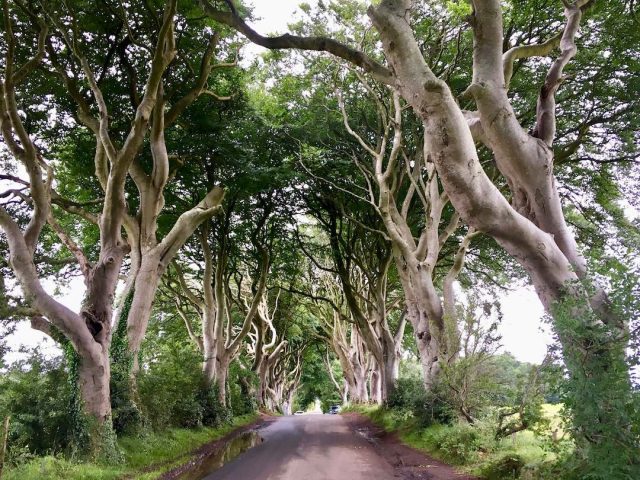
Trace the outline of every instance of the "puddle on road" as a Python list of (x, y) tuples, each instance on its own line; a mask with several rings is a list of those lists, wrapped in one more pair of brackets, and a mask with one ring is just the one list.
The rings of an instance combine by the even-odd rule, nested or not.
[(262, 443), (263, 439), (254, 431), (250, 431), (242, 434), (228, 442), (226, 446), (219, 450), (211, 453), (191, 469), (185, 472), (178, 477), (181, 480), (201, 480), (238, 456), (248, 450)]
[(377, 437), (376, 439), (371, 430), (371, 429), (364, 427), (366, 428), (356, 428), (355, 430), (356, 434), (364, 438), (365, 440), (375, 446), (378, 442)]

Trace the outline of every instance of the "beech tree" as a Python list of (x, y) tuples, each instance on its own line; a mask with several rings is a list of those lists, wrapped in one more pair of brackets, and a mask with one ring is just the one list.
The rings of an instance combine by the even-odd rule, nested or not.
[(278, 305), (279, 291), (274, 302), (273, 310), (269, 308), (268, 296), (263, 296), (252, 325), (253, 332), (249, 333), (249, 337), (251, 341), (247, 348), (248, 353), (253, 356), (253, 362), (251, 368), (258, 376), (258, 387), (256, 391), (256, 398), (259, 406), (268, 407), (268, 397), (269, 381), (276, 364), (284, 353), (288, 341), (278, 334), (274, 324)]
[[(13, 31), (14, 18), (7, 2), (3, 3), (3, 11), (6, 48), (2, 111), (4, 142), (27, 171), (30, 200), (33, 210), (29, 223), (23, 231), (4, 208), (0, 212), (3, 230), (7, 238), (11, 255), (10, 262), (26, 298), (34, 310), (31, 316), (33, 326), (51, 335), (54, 327), (68, 340), (79, 357), (78, 378), (82, 410), (94, 420), (90, 449), (95, 455), (101, 452), (109, 438), (110, 425), (109, 376), (109, 349), (113, 300), (121, 265), (129, 247), (120, 235), (125, 210), (124, 185), (128, 170), (143, 141), (163, 73), (173, 57), (173, 19), (175, 12), (175, 3), (169, 4), (164, 14), (144, 97), (137, 110), (134, 123), (127, 139), (121, 147), (116, 147), (109, 135), (107, 110), (90, 66), (75, 47), (75, 41), (64, 35), (69, 41), (69, 47), (79, 59), (100, 110), (100, 118), (94, 118), (85, 102), (85, 119), (96, 134), (96, 162), (101, 173), (105, 197), (102, 213), (98, 221), (100, 229), (100, 253), (98, 261), (92, 265), (73, 241), (63, 232), (59, 232), (60, 237), (77, 258), (87, 286), (83, 307), (80, 313), (73, 312), (57, 301), (43, 289), (33, 258), (38, 239), (46, 222), (56, 225), (51, 211), (54, 177), (54, 169), (43, 158), (38, 147), (27, 131), (19, 114), (15, 89), (33, 73), (44, 57), (49, 39), (49, 27), (46, 19), (20, 5), (21, 13), (31, 20), (39, 31), (36, 55), (22, 66), (16, 68), (16, 38)], [(19, 178), (12, 178), (15, 183), (24, 184)]]
[[(380, 366), (370, 350), (358, 326), (351, 316), (343, 294), (332, 285), (335, 280), (331, 277), (324, 279), (327, 284), (324, 293), (330, 295), (332, 304), (325, 302), (318, 302), (310, 307), (319, 321), (321, 336), (335, 355), (341, 367), (344, 383), (344, 398), (353, 404), (366, 403), (371, 400), (381, 402), (382, 398), (376, 398), (374, 394), (369, 387), (368, 380), (372, 370)], [(336, 380), (332, 379), (338, 391), (342, 391)]]
[[(390, 315), (398, 309), (397, 286), (390, 278), (392, 258), (390, 245), (376, 230), (375, 212), (369, 212), (356, 205), (346, 205), (337, 193), (331, 196), (324, 193), (311, 194), (307, 202), (309, 210), (327, 236), (331, 254), (331, 267), (327, 267), (342, 287), (342, 296), (347, 313), (337, 309), (338, 315), (355, 324), (358, 332), (352, 332), (352, 338), (358, 338), (356, 344), (363, 341), (374, 362), (373, 368), (376, 386), (371, 393), (371, 398), (380, 403), (384, 403), (393, 390), (398, 377), (405, 323), (405, 315), (398, 325), (391, 326)], [(319, 182), (314, 185), (321, 189), (326, 186)], [(326, 278), (324, 284), (335, 280)], [(327, 284), (324, 289), (332, 291)], [(339, 302), (334, 301), (331, 305), (336, 306)]]
[[(463, 239), (457, 254), (458, 258), (445, 277), (442, 300), (434, 282), (436, 267), (444, 245), (458, 228), (460, 221), (459, 213), (455, 212), (445, 219), (445, 209), (449, 201), (447, 194), (440, 189), (438, 176), (433, 165), (426, 159), (423, 147), (413, 153), (402, 143), (407, 134), (403, 130), (402, 112), (399, 97), (396, 93), (391, 106), (377, 98), (378, 124), (382, 126), (375, 145), (370, 144), (351, 127), (343, 100), (340, 106), (344, 119), (345, 127), (371, 157), (371, 164), (361, 164), (367, 183), (367, 199), (382, 219), (386, 234), (392, 244), (395, 263), (403, 288), (408, 319), (413, 326), (427, 389), (435, 382), (441, 367), (457, 358), (459, 347), (457, 343), (456, 321), (454, 309), (455, 301), (453, 283), (463, 267), (465, 254), (473, 237), (478, 234), (471, 228)], [(418, 199), (424, 219), (416, 242), (409, 215), (415, 195)], [(371, 94), (375, 94), (361, 77), (366, 90)]]
[[(252, 235), (256, 253), (255, 265), (248, 265), (230, 257), (232, 253), (231, 235), (231, 218), (235, 213), (230, 209), (221, 222), (215, 236), (210, 235), (212, 225), (204, 224), (200, 236), (200, 247), (203, 259), (202, 269), (187, 279), (179, 262), (174, 262), (175, 280), (167, 282), (175, 296), (176, 306), (185, 323), (190, 335), (203, 355), (203, 371), (206, 388), (216, 384), (221, 403), (226, 406), (227, 377), (230, 363), (239, 353), (254, 323), (260, 307), (264, 308), (264, 300), (269, 272), (270, 258), (269, 248), (258, 240), (259, 233), (264, 228), (270, 214), (269, 210), (265, 211), (253, 230)], [(202, 327), (201, 335), (197, 336), (190, 317), (193, 311), (197, 312)], [(242, 320), (236, 330), (234, 318), (237, 312), (242, 312)], [(210, 244), (215, 237), (216, 241), (213, 248)], [(185, 303), (191, 308), (187, 310)]]
[[(134, 352), (141, 340), (150, 308), (143, 311), (138, 306), (152, 301), (159, 277), (179, 248), (202, 221), (218, 212), (224, 193), (222, 188), (209, 185), (209, 193), (177, 219), (161, 240), (156, 238), (157, 220), (164, 205), (163, 192), (177, 165), (171, 165), (164, 137), (165, 131), (197, 97), (206, 92), (213, 57), (219, 36), (212, 35), (206, 48), (198, 52), (181, 50), (175, 40), (176, 2), (168, 2), (159, 17), (152, 11), (144, 11), (152, 30), (133, 32), (127, 15), (120, 10), (108, 12), (121, 27), (116, 35), (110, 35), (103, 24), (79, 26), (78, 17), (83, 5), (48, 3), (37, 8), (17, 1), (11, 9), (6, 1), (4, 5), (5, 60), (7, 73), (3, 137), (12, 154), (24, 166), (28, 181), (17, 175), (6, 175), (6, 180), (20, 186), (11, 193), (32, 208), (31, 221), (24, 228), (3, 208), (3, 228), (9, 242), (12, 268), (24, 292), (33, 326), (59, 340), (64, 337), (78, 357), (78, 384), (80, 392), (76, 408), (89, 417), (90, 450), (95, 454), (112, 449), (111, 423), (109, 350), (112, 338), (113, 302), (124, 258), (130, 255), (133, 269), (129, 271), (129, 287), (141, 271), (145, 272), (145, 288), (140, 288), (136, 295), (127, 291), (125, 306), (136, 313), (127, 330)], [(15, 89), (22, 84), (43, 96), (45, 104), (64, 111), (70, 98), (75, 105), (61, 121), (82, 135), (92, 136), (94, 144), (94, 175), (105, 197), (83, 203), (64, 198), (55, 191), (55, 171), (64, 167), (45, 160), (42, 153), (48, 146), (35, 140), (41, 131), (29, 132), (19, 112)], [(34, 261), (34, 251), (46, 223), (76, 260), (87, 287), (81, 312), (77, 315), (59, 303), (43, 289)], [(168, 86), (168, 70), (177, 55), (200, 55), (201, 69), (192, 88), (183, 95)], [(99, 232), (99, 248), (97, 252), (85, 250), (74, 232), (65, 229), (52, 204), (87, 222), (95, 224)], [(120, 65), (130, 69), (130, 96), (132, 116), (128, 118), (120, 96), (106, 79), (117, 77), (123, 72), (112, 65), (117, 50), (120, 55)], [(17, 45), (13, 24), (21, 30), (20, 35), (37, 35), (35, 56), (18, 67), (30, 47), (25, 43)], [(127, 178), (133, 178), (140, 194), (137, 216), (129, 211)], [(126, 49), (133, 45), (145, 83), (142, 90)], [(38, 77), (43, 73), (57, 77), (62, 83), (40, 87)], [(152, 167), (149, 171), (141, 158), (148, 135)], [(24, 107), (29, 116), (35, 111), (31, 104)]]
[[(226, 0), (228, 10), (221, 10), (206, 1), (199, 2), (208, 16), (239, 31), (253, 42), (271, 49), (291, 48), (329, 52), (362, 69), (378, 82), (390, 86), (412, 109), (424, 127), (424, 160), (435, 167), (444, 192), (465, 223), (492, 237), (527, 271), (542, 303), (553, 317), (564, 351), (564, 359), (573, 381), (574, 393), (579, 396), (587, 378), (599, 393), (571, 403), (576, 437), (581, 442), (582, 451), (594, 463), (623, 445), (624, 449), (617, 459), (616, 468), (623, 472), (638, 461), (629, 454), (637, 447), (637, 437), (630, 425), (631, 417), (612, 405), (632, 404), (630, 383), (624, 357), (625, 319), (618, 317), (612, 310), (604, 290), (589, 277), (585, 259), (578, 249), (573, 232), (567, 226), (553, 169), (556, 131), (556, 95), (564, 77), (564, 71), (578, 52), (575, 39), (585, 10), (594, 2), (588, 0), (562, 1), (566, 21), (558, 29), (554, 39), (539, 39), (529, 44), (512, 46), (504, 43), (503, 6), (499, 0), (472, 0), (468, 18), (473, 36), (472, 79), (464, 94), (474, 102), (477, 110), (463, 111), (443, 74), (438, 76), (425, 57), (413, 26), (415, 3), (408, 0), (383, 0), (370, 6), (367, 13), (381, 41), (386, 65), (358, 50), (329, 38), (288, 35), (267, 38), (251, 29), (241, 17), (232, 1)], [(552, 55), (556, 47), (560, 47), (540, 85), (535, 107), (536, 117), (531, 129), (522, 124), (509, 95), (509, 85), (515, 59)], [(483, 168), (478, 151), (487, 147), (497, 168), (507, 181), (511, 201), (496, 187)], [(612, 10), (624, 15), (626, 4)], [(593, 422), (592, 414), (597, 411), (604, 412)], [(432, 15), (442, 14), (434, 5)], [(595, 342), (597, 352), (588, 348)]]

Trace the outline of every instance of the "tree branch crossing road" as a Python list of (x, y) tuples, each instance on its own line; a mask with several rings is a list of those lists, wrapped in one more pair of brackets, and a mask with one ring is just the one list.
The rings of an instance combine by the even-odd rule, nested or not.
[(375, 449), (367, 439), (353, 431), (344, 419), (337, 415), (311, 415), (306, 415), (281, 417), (259, 432), (264, 442), (246, 452), (205, 478), (205, 480), (386, 480), (396, 478), (393, 467), (377, 453)]

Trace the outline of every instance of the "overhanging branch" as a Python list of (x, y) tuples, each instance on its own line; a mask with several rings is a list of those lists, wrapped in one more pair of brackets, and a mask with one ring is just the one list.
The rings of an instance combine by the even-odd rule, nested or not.
[(269, 49), (294, 49), (318, 51), (325, 51), (356, 65), (372, 75), (377, 80), (386, 84), (393, 84), (393, 76), (391, 71), (362, 52), (329, 38), (323, 37), (306, 37), (287, 34), (274, 37), (263, 36), (254, 30), (240, 17), (231, 0), (225, 0), (231, 11), (227, 12), (218, 10), (207, 0), (200, 0), (199, 2), (206, 15), (216, 21), (231, 27), (242, 34), (253, 43)]

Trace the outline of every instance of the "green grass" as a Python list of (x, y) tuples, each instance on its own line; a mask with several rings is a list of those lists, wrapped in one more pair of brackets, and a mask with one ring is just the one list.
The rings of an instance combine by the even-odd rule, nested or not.
[(59, 457), (38, 457), (17, 467), (6, 470), (2, 480), (40, 480), (45, 478), (49, 480), (115, 480), (124, 479), (149, 480), (154, 479), (164, 472), (183, 463), (192, 451), (205, 444), (218, 439), (235, 429), (248, 424), (256, 420), (258, 415), (252, 414), (234, 418), (230, 424), (217, 428), (173, 429), (140, 437), (127, 437), (117, 440), (124, 457), (124, 463), (117, 465), (78, 463)]
[[(531, 431), (523, 431), (496, 442), (493, 438), (493, 431), (482, 426), (472, 427), (465, 425), (432, 425), (428, 427), (420, 427), (416, 419), (410, 415), (397, 410), (381, 408), (377, 406), (354, 406), (344, 410), (362, 413), (368, 417), (377, 425), (389, 432), (396, 432), (404, 443), (446, 463), (454, 465), (466, 472), (486, 478), (504, 478), (491, 476), (491, 467), (506, 456), (516, 455), (522, 459), (526, 465), (535, 465), (552, 459), (552, 455), (543, 449), (541, 440)], [(544, 409), (551, 422), (552, 428), (560, 428), (559, 411), (561, 406), (545, 404)]]

